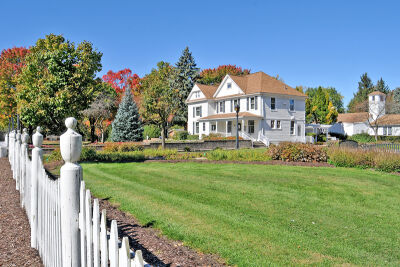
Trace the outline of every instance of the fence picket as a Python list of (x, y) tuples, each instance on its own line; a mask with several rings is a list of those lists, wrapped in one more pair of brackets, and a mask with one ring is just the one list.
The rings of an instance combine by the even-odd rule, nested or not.
[(106, 210), (104, 209), (102, 210), (101, 219), (101, 227), (100, 236), (101, 242), (100, 246), (101, 254), (101, 267), (108, 267), (108, 249), (107, 234), (106, 215)]
[(99, 201), (96, 197), (93, 202), (93, 263), (94, 267), (100, 267), (100, 220), (99, 205)]
[(91, 199), (91, 195), (90, 190), (86, 189), (86, 200), (85, 205), (86, 217), (86, 237), (87, 245), (86, 243), (87, 249), (87, 267), (93, 267), (93, 247), (92, 240), (93, 236), (92, 227), (92, 212)]
[(135, 250), (135, 256), (134, 258), (132, 267), (144, 267), (144, 262), (142, 254), (142, 251), (141, 250), (137, 250), (136, 252)]
[(85, 207), (85, 192), (86, 194), (85, 186), (85, 182), (81, 180), (80, 193), (80, 210), (79, 217), (80, 237), (81, 237), (80, 241), (82, 245), (81, 246), (81, 265), (82, 267), (86, 267), (86, 262), (87, 258), (86, 253), (86, 225), (85, 218), (86, 214)]
[(118, 244), (118, 229), (116, 220), (112, 220), (111, 225), (110, 233), (109, 248), (109, 253), (110, 267), (117, 267), (119, 266), (118, 262), (119, 258), (118, 256), (119, 252), (118, 249), (119, 249)]
[(123, 237), (121, 247), (119, 251), (119, 267), (130, 267), (130, 255), (129, 240), (127, 236)]

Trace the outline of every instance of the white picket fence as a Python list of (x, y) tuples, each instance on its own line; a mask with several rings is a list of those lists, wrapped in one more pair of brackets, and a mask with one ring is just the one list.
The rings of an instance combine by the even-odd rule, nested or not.
[(29, 136), (24, 128), (23, 134), (13, 131), (6, 137), (8, 148), (8, 156), (11, 166), (13, 177), (16, 181), (16, 188), (20, 193), (20, 201), (27, 214), (31, 228), (31, 246), (37, 249), (45, 266), (75, 267), (79, 266), (84, 267), (136, 267), (151, 266), (144, 262), (140, 249), (134, 252), (130, 250), (128, 237), (124, 237), (119, 241), (117, 221), (112, 220), (110, 231), (107, 230), (106, 219), (106, 210), (102, 210), (100, 215), (98, 198), (92, 201), (90, 190), (85, 189), (85, 184), (82, 179), (83, 173), (78, 161), (82, 150), (82, 137), (75, 130), (76, 122), (75, 118), (67, 118), (66, 123), (68, 130), (61, 136), (60, 145), (61, 153), (65, 163), (60, 170), (60, 178), (54, 179), (47, 175), (43, 166), (41, 145), (43, 141), (43, 137), (38, 126), (36, 133), (32, 137), (33, 147), (31, 160), (28, 154), (28, 144)]

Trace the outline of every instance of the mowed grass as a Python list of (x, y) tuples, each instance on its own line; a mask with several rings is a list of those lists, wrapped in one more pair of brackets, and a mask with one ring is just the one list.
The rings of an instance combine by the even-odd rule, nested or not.
[(171, 238), (181, 240), (186, 244), (201, 251), (220, 255), (228, 264), (240, 266), (314, 265), (319, 266), (339, 265), (400, 266), (400, 176), (367, 170), (340, 168), (313, 168), (307, 167), (225, 164), (174, 163), (86, 163), (82, 165), (84, 172), (84, 179), (94, 195), (102, 198), (111, 197), (110, 201), (120, 205), (120, 209), (134, 215), (143, 224), (150, 223)]

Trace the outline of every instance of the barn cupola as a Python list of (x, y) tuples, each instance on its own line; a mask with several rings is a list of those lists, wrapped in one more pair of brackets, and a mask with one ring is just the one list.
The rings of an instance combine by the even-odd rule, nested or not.
[(374, 91), (368, 95), (369, 105), (369, 112), (372, 119), (375, 120), (380, 117), (384, 115), (385, 115), (385, 106), (386, 94), (383, 93), (379, 91)]

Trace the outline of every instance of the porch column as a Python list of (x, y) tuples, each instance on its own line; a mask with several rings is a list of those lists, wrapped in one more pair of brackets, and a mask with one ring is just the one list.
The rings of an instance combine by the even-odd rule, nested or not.
[(241, 127), (241, 131), (244, 132), (245, 126), (245, 121), (246, 120), (242, 119)]
[(216, 133), (218, 133), (218, 121), (215, 121), (216, 127)]
[(225, 123), (226, 125), (225, 132), (225, 136), (228, 136), (228, 130), (227, 132), (228, 128), (228, 119)]

